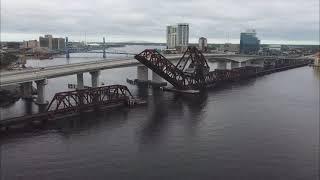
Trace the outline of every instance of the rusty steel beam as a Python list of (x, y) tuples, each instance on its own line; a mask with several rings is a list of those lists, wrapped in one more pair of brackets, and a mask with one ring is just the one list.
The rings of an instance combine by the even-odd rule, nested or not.
[(108, 105), (106, 104), (121, 102), (127, 103), (130, 98), (132, 98), (132, 95), (126, 86), (120, 85), (113, 85), (109, 86), (105, 86), (94, 88), (84, 89), (64, 92), (56, 93), (49, 105), (47, 109), (48, 114), (52, 114), (61, 113), (74, 111), (76, 112), (80, 110), (95, 106)]

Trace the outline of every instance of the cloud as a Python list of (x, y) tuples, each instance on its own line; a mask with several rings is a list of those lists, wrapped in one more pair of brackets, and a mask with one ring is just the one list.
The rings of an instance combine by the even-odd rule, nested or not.
[(73, 1), (57, 0), (53, 1), (47, 0), (30, 0), (26, 1), (14, 0), (1, 0), (1, 39), (20, 38), (27, 36), (27, 34), (37, 37), (41, 34), (48, 33), (55, 35), (74, 37), (76, 39), (82, 38), (86, 32), (88, 38), (94, 39), (103, 36), (107, 36), (112, 40), (150, 40), (160, 42), (165, 42), (165, 26), (169, 24), (175, 24), (179, 22), (186, 22), (190, 24), (190, 35), (191, 39), (196, 39), (200, 36), (204, 36), (210, 39), (219, 39), (224, 40), (228, 37), (235, 40), (239, 39), (240, 32), (248, 28), (255, 28), (258, 32), (260, 39), (267, 41), (306, 41), (315, 43), (319, 43), (319, 0), (308, 0), (307, 4), (305, 0), (271, 0), (267, 1), (251, 0), (196, 0), (163, 0), (159, 1), (151, 0), (81, 0)]

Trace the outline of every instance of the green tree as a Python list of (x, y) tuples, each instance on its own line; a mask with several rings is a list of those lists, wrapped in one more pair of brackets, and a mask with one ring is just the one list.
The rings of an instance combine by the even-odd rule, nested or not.
[(0, 56), (0, 68), (4, 68), (12, 64), (17, 62), (18, 58), (16, 55), (9, 53), (1, 53)]

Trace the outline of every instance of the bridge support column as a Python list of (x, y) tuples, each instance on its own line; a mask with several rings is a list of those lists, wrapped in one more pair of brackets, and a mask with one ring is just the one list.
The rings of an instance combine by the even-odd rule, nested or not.
[(21, 86), (21, 90), (22, 98), (27, 99), (31, 99), (32, 97), (32, 82), (24, 82), (26, 83), (22, 83)]
[(100, 71), (94, 71), (89, 73), (91, 74), (91, 79), (92, 87), (98, 87), (99, 85), (99, 79)]
[(45, 100), (45, 86), (47, 83), (47, 79), (45, 79), (41, 80), (35, 81), (37, 85), (37, 98), (36, 103), (40, 105), (48, 104), (48, 101)]
[(79, 90), (84, 88), (83, 73), (78, 73), (77, 76), (77, 89)]
[(157, 74), (158, 73), (152, 72), (152, 81), (155, 83), (162, 83), (163, 81), (162, 77), (161, 77)]
[(69, 48), (68, 37), (66, 37), (65, 40), (66, 54), (66, 58), (70, 58), (70, 53)]
[(137, 66), (137, 79), (140, 80), (144, 81), (148, 81), (148, 68), (145, 66)]
[(240, 65), (241, 67), (245, 67), (246, 66), (246, 62), (244, 61), (245, 62), (241, 62)]
[(105, 41), (105, 37), (103, 37), (103, 58), (106, 58), (106, 52)]
[(231, 64), (231, 69), (238, 68), (240, 64), (237, 62), (232, 61)]
[(218, 64), (217, 69), (219, 69), (223, 70), (227, 69), (227, 62), (223, 62), (219, 61)]

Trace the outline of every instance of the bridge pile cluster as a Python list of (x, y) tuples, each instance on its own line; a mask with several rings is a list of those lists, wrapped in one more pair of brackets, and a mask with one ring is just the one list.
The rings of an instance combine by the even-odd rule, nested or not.
[(267, 60), (264, 62), (265, 66), (248, 66), (235, 68), (231, 69), (227, 69), (210, 71), (207, 61), (201, 52), (195, 47), (188, 47), (187, 51), (183, 55), (176, 65), (175, 65), (161, 54), (157, 51), (153, 49), (147, 49), (135, 56), (138, 61), (143, 64), (173, 85), (175, 88), (183, 90), (194, 89), (200, 89), (208, 87), (215, 86), (220, 83), (228, 81), (233, 81), (274, 72), (306, 65), (310, 64), (310, 60), (296, 59), (289, 59)]

